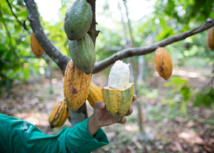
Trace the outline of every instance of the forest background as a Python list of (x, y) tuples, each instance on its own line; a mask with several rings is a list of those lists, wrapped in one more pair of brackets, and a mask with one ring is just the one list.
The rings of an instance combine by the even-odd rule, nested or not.
[[(135, 80), (139, 84), (137, 89), (138, 93), (138, 102), (133, 104), (134, 110), (133, 115), (127, 118), (127, 123), (124, 125), (116, 125), (104, 128), (111, 143), (95, 152), (202, 152), (214, 152), (214, 120), (213, 122), (214, 112), (213, 65), (214, 52), (209, 49), (206, 42), (209, 27), (197, 34), (177, 42), (167, 44), (166, 49), (172, 58), (174, 70), (171, 78), (167, 81), (161, 78), (156, 72), (154, 64), (154, 51), (148, 54), (125, 59), (122, 60), (127, 63), (131, 62)], [(37, 59), (32, 52), (30, 46), (30, 34), (32, 30), (28, 19), (29, 15), (24, 0), (1, 0), (0, 7), (0, 90), (1, 94), (0, 105), (0, 113), (7, 114), (30, 122), (36, 125), (46, 134), (56, 134), (64, 127), (69, 127), (70, 123), (66, 121), (63, 127), (51, 129), (48, 123), (48, 116), (55, 102), (59, 101), (63, 99), (63, 76), (62, 72), (52, 59), (44, 53), (42, 59)], [(147, 0), (141, 1), (133, 0), (121, 1), (106, 1), (96, 1), (96, 12), (97, 28), (100, 32), (96, 41), (96, 56), (97, 62), (105, 59), (124, 49), (132, 47), (145, 47), (176, 35), (204, 25), (214, 25), (214, 0), (192, 0), (188, 1), (182, 0), (175, 1), (171, 0)], [(73, 3), (73, 0), (62, 0), (46, 1), (38, 0), (36, 2), (42, 27), (45, 33), (55, 46), (59, 49), (61, 53), (70, 57), (68, 49), (68, 41), (63, 26), (66, 9)], [(96, 84), (101, 88), (107, 85), (108, 76), (111, 66), (110, 66), (92, 76), (92, 82)], [(140, 110), (143, 122), (139, 124), (139, 105), (143, 109)], [(87, 108), (89, 117), (93, 110), (87, 102)]]

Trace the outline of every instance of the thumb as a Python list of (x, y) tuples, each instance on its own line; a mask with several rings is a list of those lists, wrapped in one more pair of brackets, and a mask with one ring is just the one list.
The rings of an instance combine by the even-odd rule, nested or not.
[(103, 102), (95, 102), (94, 107), (94, 109), (104, 109), (105, 107), (105, 103)]

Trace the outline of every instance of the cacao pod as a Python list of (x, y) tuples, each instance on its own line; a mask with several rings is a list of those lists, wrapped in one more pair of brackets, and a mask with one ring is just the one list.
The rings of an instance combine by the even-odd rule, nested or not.
[(172, 74), (173, 66), (171, 58), (167, 51), (162, 47), (158, 48), (157, 48), (155, 52), (155, 66), (157, 71), (161, 77), (162, 77), (166, 80), (168, 80), (168, 79), (171, 75)]
[(86, 34), (90, 27), (92, 20), (92, 9), (89, 3), (88, 4), (86, 0), (76, 0), (67, 10), (66, 12), (64, 24), (64, 29), (69, 40), (76, 40), (81, 38)]
[(62, 102), (57, 102), (54, 106), (49, 116), (49, 123), (51, 127), (51, 128), (58, 127), (62, 126), (66, 120), (67, 118), (68, 110), (67, 105), (65, 101), (60, 101)]
[(64, 78), (64, 96), (66, 101), (68, 105), (71, 109), (72, 111), (76, 111), (78, 108), (84, 104), (86, 99), (87, 99), (89, 93), (89, 89), (91, 80), (91, 74), (85, 74), (83, 71), (76, 67), (72, 61), (73, 60), (70, 60), (66, 68)]
[(87, 98), (91, 106), (94, 108), (95, 101), (96, 102), (103, 101), (101, 89), (96, 85), (92, 83), (91, 82), (90, 87), (88, 98)]
[(103, 88), (102, 90), (102, 94), (104, 102), (105, 102), (107, 111), (109, 111), (111, 115), (115, 118), (117, 122), (121, 122), (122, 117), (125, 116), (129, 109), (132, 103), (133, 95), (134, 84), (129, 82), (130, 75), (129, 64), (126, 64), (119, 60), (115, 62), (115, 63), (111, 69), (110, 74), (108, 80), (108, 86)]
[(208, 32), (207, 38), (207, 42), (208, 46), (210, 49), (210, 50), (214, 50), (214, 26), (210, 28)]
[(37, 58), (39, 58), (43, 55), (44, 51), (42, 47), (35, 36), (33, 32), (31, 34), (31, 41), (30, 42), (32, 51)]
[(92, 40), (90, 36), (86, 33), (86, 35), (82, 38), (77, 40), (71, 41), (69, 41), (69, 51), (72, 59), (74, 63), (79, 69), (83, 71), (87, 74), (91, 73), (93, 69), (94, 64), (96, 60), (95, 48)]
[(117, 122), (121, 122), (122, 117), (126, 115), (128, 111), (131, 106), (133, 97), (133, 93), (134, 85), (135, 84), (131, 83), (124, 89), (114, 89), (109, 87), (105, 87), (102, 89), (102, 93), (103, 99), (106, 105), (106, 110), (110, 112), (111, 115), (115, 118)]

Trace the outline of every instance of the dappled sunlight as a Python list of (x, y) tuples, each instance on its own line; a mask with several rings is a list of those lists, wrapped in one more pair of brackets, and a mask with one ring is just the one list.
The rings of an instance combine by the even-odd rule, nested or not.
[(179, 133), (178, 137), (184, 140), (188, 143), (192, 145), (197, 144), (204, 144), (204, 143), (203, 139), (198, 136), (198, 134), (197, 134), (192, 131), (186, 131), (188, 132), (183, 132)]
[(44, 113), (39, 113), (31, 111), (30, 111), (26, 113), (19, 113), (15, 115), (15, 117), (23, 120), (35, 125), (36, 126), (49, 126), (48, 119), (48, 114)]
[(56, 84), (57, 83), (57, 79), (51, 79), (52, 84)]
[(191, 72), (187, 70), (177, 69), (175, 69), (172, 74), (172, 75), (176, 75), (186, 77), (193, 78), (202, 77), (202, 74), (197, 72)]
[(136, 125), (125, 125), (123, 128), (128, 131), (132, 132), (136, 132), (139, 131), (139, 127)]
[[(181, 68), (177, 68), (179, 69), (174, 69), (172, 73), (172, 76), (178, 76), (188, 78), (198, 78), (203, 80), (207, 78), (201, 73), (188, 70), (186, 70)], [(155, 71), (154, 74), (154, 76), (159, 76), (159, 75), (157, 71)]]

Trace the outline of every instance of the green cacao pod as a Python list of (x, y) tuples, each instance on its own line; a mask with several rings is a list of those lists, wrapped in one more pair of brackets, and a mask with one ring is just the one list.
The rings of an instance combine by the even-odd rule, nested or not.
[(90, 27), (92, 20), (92, 9), (89, 3), (88, 4), (86, 0), (76, 0), (67, 10), (66, 12), (64, 24), (64, 29), (69, 40), (76, 40), (81, 38), (86, 34)]
[(69, 51), (72, 59), (74, 63), (79, 69), (83, 71), (87, 74), (90, 74), (92, 72), (94, 64), (96, 60), (95, 48), (92, 40), (90, 36), (86, 33), (86, 35), (82, 38), (77, 40), (71, 41), (69, 41)]

